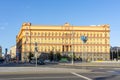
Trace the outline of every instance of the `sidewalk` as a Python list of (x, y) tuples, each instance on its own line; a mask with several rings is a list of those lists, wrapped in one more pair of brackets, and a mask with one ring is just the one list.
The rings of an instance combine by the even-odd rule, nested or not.
[(59, 65), (72, 66), (84, 66), (88, 67), (86, 66), (91, 67), (95, 67), (99, 66), (100, 68), (100, 66), (103, 67), (119, 67), (120, 69), (120, 61), (115, 62), (117, 61), (113, 62), (109, 61), (99, 62), (95, 61), (97, 62), (83, 62), (71, 64), (72, 63), (59, 63)]
[(19, 74), (17, 73), (21, 74), (19, 73), (24, 74), (37, 73), (63, 73), (76, 72), (80, 71), (81, 72), (87, 72), (91, 70), (83, 69), (78, 69), (80, 70), (76, 69), (64, 68), (56, 68), (42, 67), (0, 67), (0, 71), (1, 73), (0, 74)]

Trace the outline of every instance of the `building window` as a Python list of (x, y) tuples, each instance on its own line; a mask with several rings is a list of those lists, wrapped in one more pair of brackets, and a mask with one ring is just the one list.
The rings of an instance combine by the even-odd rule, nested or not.
[(89, 36), (88, 32), (87, 35), (88, 36)]
[(36, 32), (34, 34), (36, 37)]
[(54, 33), (52, 31), (52, 36), (54, 36)]
[(55, 33), (55, 36), (57, 36), (57, 33)]
[(99, 37), (99, 34), (97, 34), (97, 37)]
[(31, 32), (31, 35), (33, 35), (33, 32)]
[(48, 36), (50, 36), (50, 32), (49, 31)]
[(59, 33), (59, 36), (61, 36), (61, 33)]
[(102, 37), (102, 33), (100, 36)]
[(96, 36), (94, 33), (94, 38)]
[(92, 37), (92, 34), (89, 35)]
[(39, 31), (38, 34), (39, 35), (40, 35)]

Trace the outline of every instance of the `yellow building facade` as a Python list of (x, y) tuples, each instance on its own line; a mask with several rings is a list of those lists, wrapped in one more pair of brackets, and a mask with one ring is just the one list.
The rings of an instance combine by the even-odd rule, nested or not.
[[(57, 51), (61, 53), (62, 55), (67, 54), (71, 54), (72, 50), (74, 52), (76, 57), (81, 57), (82, 59), (99, 60), (109, 60), (110, 58), (110, 28), (108, 24), (103, 25), (99, 25), (83, 26), (75, 26), (71, 25), (68, 23), (66, 23), (63, 25), (58, 26), (54, 25), (53, 26), (47, 25), (33, 25), (30, 23), (23, 23), (21, 28), (17, 36), (16, 35), (16, 39), (17, 53), (19, 53), (19, 60), (23, 61), (25, 60), (25, 56), (28, 56), (30, 52), (35, 53), (35, 42), (37, 43), (38, 47), (38, 51), (39, 53), (43, 52), (47, 52), (48, 53), (51, 51), (57, 52)], [(83, 43), (80, 37), (82, 36), (86, 36), (87, 38), (87, 42), (85, 43)]]
[(16, 58), (16, 45), (10, 47), (10, 52), (11, 58)]

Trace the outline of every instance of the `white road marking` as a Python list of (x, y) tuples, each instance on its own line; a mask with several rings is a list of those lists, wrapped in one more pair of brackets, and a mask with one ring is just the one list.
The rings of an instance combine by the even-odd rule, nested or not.
[(87, 80), (93, 80), (85, 76), (78, 74), (74, 72), (71, 72), (72, 74), (77, 76), (81, 78), (83, 78)]
[(116, 70), (120, 69), (120, 68), (114, 68), (112, 69), (118, 69)]
[(106, 71), (109, 72), (116, 72), (114, 71)]

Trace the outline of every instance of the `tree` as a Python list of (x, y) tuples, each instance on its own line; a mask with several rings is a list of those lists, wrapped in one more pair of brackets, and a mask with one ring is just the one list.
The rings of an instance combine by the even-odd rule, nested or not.
[(50, 61), (53, 61), (53, 56), (54, 58), (53, 51), (50, 51), (50, 56), (49, 57)]
[(61, 56), (60, 52), (57, 52), (56, 54), (57, 60), (58, 62), (61, 58)]
[(30, 62), (32, 60), (32, 56), (33, 58), (34, 56), (30, 51), (28, 58)]

